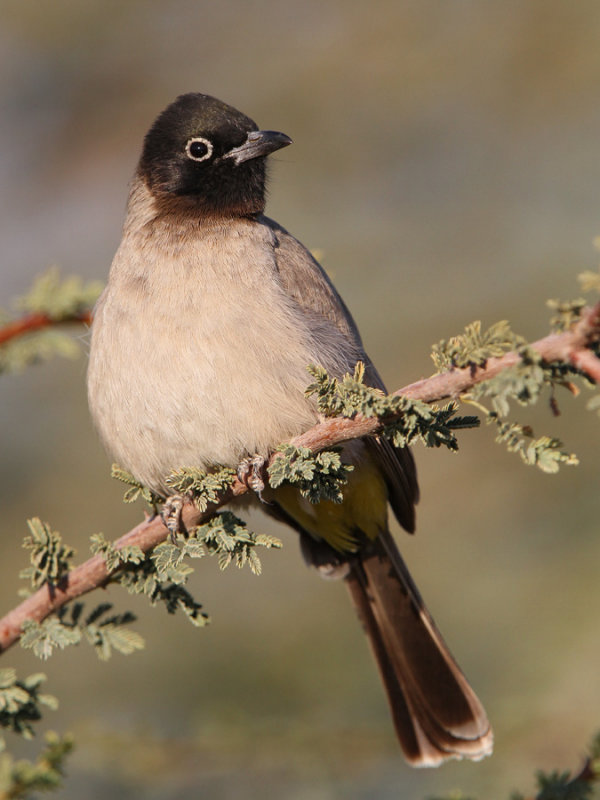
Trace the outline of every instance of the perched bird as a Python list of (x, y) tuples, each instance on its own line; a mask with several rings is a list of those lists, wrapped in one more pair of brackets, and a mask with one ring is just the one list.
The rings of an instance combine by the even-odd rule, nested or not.
[[(88, 376), (89, 405), (99, 433), (111, 457), (159, 495), (167, 496), (166, 475), (180, 466), (195, 466), (209, 470), (219, 465), (235, 466), (250, 456), (266, 457), (276, 446), (313, 426), (319, 420), (315, 403), (305, 396), (309, 364), (320, 364), (334, 377), (352, 371), (358, 359), (366, 364), (366, 383), (383, 390), (383, 382), (365, 353), (357, 327), (330, 280), (306, 248), (274, 221), (264, 216), (266, 156), (292, 143), (283, 133), (258, 129), (252, 119), (213, 97), (194, 93), (180, 96), (160, 114), (145, 137), (142, 154), (131, 187), (123, 235), (94, 317)], [(306, 559), (324, 574), (344, 578), (372, 647), (386, 689), (398, 738), (409, 763), (430, 767), (450, 758), (480, 759), (492, 751), (492, 735), (486, 714), (439, 633), (388, 531), (388, 502), (401, 525), (412, 533), (418, 490), (412, 453), (375, 437), (346, 444), (342, 457), (354, 467), (341, 504), (325, 501), (313, 506), (291, 487), (272, 490), (261, 507), (298, 531)]]

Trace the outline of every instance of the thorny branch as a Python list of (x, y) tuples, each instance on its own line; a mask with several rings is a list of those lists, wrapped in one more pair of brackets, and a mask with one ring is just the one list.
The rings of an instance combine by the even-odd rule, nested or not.
[[(110, 577), (104, 558), (98, 554), (75, 568), (56, 586), (43, 586), (0, 620), (0, 653), (20, 639), (22, 623), (28, 619), (41, 621), (62, 606), (76, 598), (106, 584)], [(588, 348), (594, 343), (600, 341), (600, 302), (594, 306), (584, 309), (581, 317), (570, 330), (549, 335), (531, 345), (546, 362), (560, 361), (571, 364), (584, 372), (595, 382), (600, 383), (600, 359)], [(427, 402), (456, 398), (475, 385), (496, 376), (502, 371), (517, 364), (520, 356), (512, 351), (501, 357), (488, 359), (485, 364), (453, 369), (413, 383), (394, 393)], [(355, 438), (376, 434), (382, 423), (376, 418), (366, 418), (358, 415), (352, 418), (332, 418), (324, 420), (305, 433), (294, 438), (291, 443), (298, 447), (306, 447), (315, 453)], [(137, 545), (146, 553), (168, 537), (168, 532), (160, 516), (147, 519), (122, 536), (114, 545), (119, 548), (129, 545)], [(191, 502), (184, 505), (182, 522), (189, 528), (204, 522), (220, 507), (248, 491), (246, 484), (237, 480), (220, 498), (201, 513)], [(2, 335), (5, 328), (0, 331), (0, 343)]]

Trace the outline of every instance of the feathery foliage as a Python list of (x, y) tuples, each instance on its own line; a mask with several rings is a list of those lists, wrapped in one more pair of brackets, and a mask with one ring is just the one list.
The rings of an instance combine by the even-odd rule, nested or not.
[(43, 523), (39, 518), (33, 518), (27, 521), (31, 535), (24, 538), (23, 547), (30, 550), (30, 565), (21, 571), (18, 577), (29, 580), (32, 589), (39, 589), (45, 582), (55, 586), (70, 568), (70, 563), (75, 553), (74, 549), (63, 543), (60, 533), (53, 531), (47, 523)]
[(550, 320), (550, 326), (552, 331), (558, 333), (568, 330), (580, 319), (582, 311), (586, 305), (586, 301), (581, 298), (570, 301), (561, 301), (557, 299), (548, 300), (546, 304), (554, 313)]
[(102, 533), (94, 534), (90, 537), (90, 550), (95, 555), (97, 554), (103, 556), (107, 568), (109, 572), (113, 572), (119, 566), (127, 564), (140, 564), (145, 559), (145, 555), (139, 546), (126, 546), (117, 549), (112, 542), (108, 541)]
[(501, 356), (524, 345), (526, 340), (512, 331), (507, 321), (501, 321), (492, 325), (488, 330), (482, 331), (481, 321), (475, 321), (466, 326), (464, 333), (439, 342), (433, 346), (431, 356), (438, 373), (454, 368), (459, 368), (474, 365), (484, 365), (489, 358)]
[(131, 474), (117, 464), (113, 464), (111, 468), (111, 477), (124, 483), (130, 487), (124, 494), (123, 498), (123, 502), (128, 503), (133, 503), (139, 498), (143, 499), (152, 509), (155, 513), (162, 500), (162, 498), (140, 482)]
[(29, 291), (16, 300), (15, 307), (24, 312), (46, 314), (53, 320), (58, 322), (72, 318), (92, 308), (99, 296), (103, 288), (102, 282), (96, 281), (85, 283), (80, 276), (70, 276), (62, 279), (58, 267), (52, 267), (44, 273), (37, 277)]
[(45, 746), (34, 762), (24, 759), (16, 761), (9, 753), (0, 753), (0, 800), (27, 800), (32, 797), (32, 792), (51, 791), (61, 787), (64, 776), (64, 766), (67, 755), (72, 751), (74, 744), (72, 735), (68, 735), (61, 737), (53, 732), (47, 732), (45, 736)]
[[(546, 363), (504, 320), (484, 331), (479, 321), (467, 326), (463, 334), (438, 343), (433, 349), (433, 359), (438, 370), (485, 366), (487, 360), (515, 350), (520, 362), (491, 379), (474, 386), (462, 399), (476, 406), (497, 430), (497, 438), (529, 464), (534, 464), (547, 472), (555, 472), (561, 463), (576, 464), (576, 457), (563, 451), (560, 441), (546, 436), (535, 438), (530, 427), (506, 419), (513, 403), (525, 406), (538, 402), (547, 390), (554, 410), (554, 392), (560, 387), (572, 388), (571, 379), (586, 379), (582, 372), (566, 362)], [(185, 586), (193, 570), (189, 560), (215, 555), (221, 570), (233, 564), (261, 573), (258, 548), (280, 548), (279, 539), (254, 533), (231, 512), (220, 512), (204, 523), (145, 554), (139, 547), (117, 547), (100, 533), (91, 537), (91, 551), (105, 560), (109, 583), (120, 584), (132, 594), (144, 594), (153, 606), (161, 602), (169, 613), (182, 612), (198, 628), (210, 620)], [(402, 396), (388, 395), (364, 383), (365, 367), (359, 362), (353, 374), (333, 379), (320, 367), (309, 368), (313, 379), (305, 394), (315, 397), (321, 414), (351, 418), (358, 414), (381, 420), (381, 434), (399, 448), (420, 441), (427, 446), (457, 448), (456, 430), (478, 426), (477, 416), (457, 416), (456, 402), (440, 408)], [(136, 617), (130, 612), (115, 613), (111, 603), (101, 603), (88, 613), (81, 602), (66, 605), (42, 622), (28, 620), (22, 626), (21, 644), (43, 659), (55, 650), (86, 640), (103, 660), (115, 651), (128, 655), (144, 647), (143, 638), (129, 627)], [(343, 463), (339, 448), (312, 455), (308, 449), (282, 445), (268, 473), (273, 489), (287, 481), (312, 503), (325, 499), (339, 503), (352, 466)], [(97, 283), (85, 285), (77, 278), (61, 280), (56, 270), (38, 279), (31, 290), (16, 306), (28, 315), (42, 315), (52, 322), (81, 321), (97, 297), (101, 287)], [(46, 747), (36, 762), (14, 762), (8, 754), (0, 755), (0, 797), (28, 797), (31, 792), (57, 787), (61, 781), (63, 760), (73, 745), (70, 739), (51, 734)], [(41, 715), (40, 705), (55, 707), (55, 699), (38, 691), (45, 677), (37, 674), (19, 682), (14, 670), (0, 670), (0, 725), (29, 738)], [(34, 589), (58, 584), (67, 573), (74, 552), (49, 525), (36, 518), (28, 522), (30, 533), (23, 545), (30, 550), (30, 565), (20, 573)], [(29, 333), (23, 325), (25, 335), (0, 345), (0, 370), (16, 369), (55, 354), (73, 355), (79, 350), (71, 338), (53, 329)], [(165, 481), (171, 491), (193, 501), (201, 512), (222, 501), (238, 473), (227, 467), (209, 473), (187, 466), (172, 473)], [(538, 774), (538, 800), (592, 798), (592, 785), (600, 773), (600, 736), (594, 743), (584, 769), (574, 777), (567, 773)], [(155, 511), (163, 499), (115, 464), (111, 474), (126, 485), (125, 502), (144, 499)], [(553, 331), (563, 332), (579, 320), (585, 303), (579, 299), (569, 302), (551, 301)], [(584, 291), (600, 291), (600, 274), (586, 273), (580, 277)], [(600, 397), (594, 397), (587, 406), (600, 412)], [(600, 343), (596, 341), (589, 348), (600, 356)], [(10, 323), (10, 317), (0, 312), (1, 319)], [(512, 800), (524, 800), (516, 793)]]
[[(496, 441), (505, 444), (510, 452), (518, 453), (526, 464), (536, 466), (546, 472), (555, 473), (561, 464), (573, 465), (578, 463), (576, 456), (564, 450), (559, 439), (545, 435), (535, 438), (533, 430), (528, 426), (505, 419), (510, 413), (511, 402), (527, 407), (538, 402), (547, 391), (552, 410), (557, 413), (555, 390), (565, 387), (573, 391), (572, 379), (580, 379), (585, 385), (591, 383), (582, 372), (570, 364), (563, 362), (548, 363), (520, 336), (512, 332), (507, 322), (501, 322), (482, 333), (480, 322), (473, 322), (461, 335), (435, 345), (432, 357), (439, 370), (461, 367), (485, 366), (487, 359), (504, 355), (507, 351), (515, 351), (519, 356), (518, 364), (504, 369), (494, 377), (474, 385), (460, 399), (476, 406), (488, 423), (494, 424), (497, 429)], [(551, 324), (556, 333), (568, 330), (580, 317), (586, 301), (580, 299), (570, 302), (549, 301), (554, 313)]]
[(326, 416), (339, 416), (351, 418), (357, 414), (370, 418), (375, 416), (384, 423), (380, 434), (389, 439), (397, 447), (409, 446), (419, 441), (428, 447), (445, 446), (454, 451), (459, 448), (454, 431), (459, 429), (477, 427), (480, 422), (476, 416), (455, 417), (457, 406), (454, 402), (440, 408), (400, 395), (389, 395), (364, 383), (364, 363), (358, 362), (353, 375), (345, 374), (341, 380), (332, 377), (320, 366), (309, 366), (309, 371), (315, 380), (306, 389), (307, 396), (316, 396), (319, 411)]
[(0, 669), (0, 727), (21, 735), (27, 739), (32, 738), (34, 734), (32, 723), (39, 721), (42, 716), (40, 706), (43, 705), (52, 709), (56, 709), (58, 705), (57, 699), (51, 695), (41, 693), (40, 688), (47, 678), (43, 673), (32, 674), (23, 680), (18, 680), (16, 672), (13, 668)]
[(192, 500), (199, 511), (204, 512), (210, 503), (216, 503), (232, 484), (237, 474), (235, 469), (222, 467), (212, 472), (207, 472), (197, 468), (185, 467), (172, 472), (166, 479), (167, 486), (175, 493), (185, 496)]
[(347, 483), (349, 473), (355, 468), (351, 465), (342, 463), (339, 448), (325, 451), (313, 455), (309, 449), (285, 444), (275, 450), (279, 455), (268, 469), (270, 487), (275, 489), (286, 482), (296, 487), (304, 497), (314, 504), (318, 503), (323, 499), (339, 503), (343, 502), (342, 486)]
[(256, 548), (261, 547), (267, 549), (280, 549), (283, 545), (278, 538), (264, 534), (257, 534), (249, 530), (246, 523), (229, 511), (225, 511), (217, 514), (205, 523), (192, 529), (190, 534), (197, 543), (206, 548), (208, 554), (216, 557), (221, 571), (233, 563), (239, 568), (248, 565), (253, 573), (257, 575), (261, 573), (262, 567)]
[[(0, 372), (17, 372), (32, 364), (47, 360), (55, 355), (73, 359), (80, 354), (80, 346), (67, 332), (57, 330), (51, 326), (72, 321), (79, 321), (90, 312), (102, 289), (102, 284), (97, 281), (86, 283), (77, 275), (62, 279), (57, 268), (52, 268), (36, 279), (30, 290), (23, 296), (15, 301), (15, 308), (29, 316), (40, 315), (47, 318), (47, 325), (42, 328), (34, 326), (29, 330), (25, 324), (21, 334), (0, 344)], [(14, 318), (6, 312), (0, 311), (0, 324), (4, 326), (14, 323)]]

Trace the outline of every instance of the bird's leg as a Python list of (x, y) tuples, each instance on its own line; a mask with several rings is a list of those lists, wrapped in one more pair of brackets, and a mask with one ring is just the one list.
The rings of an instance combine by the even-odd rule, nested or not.
[(238, 479), (251, 490), (256, 493), (260, 500), (264, 502), (262, 494), (265, 488), (265, 467), (266, 459), (259, 454), (255, 454), (242, 460), (238, 466), (237, 471)]
[(170, 538), (173, 543), (176, 543), (177, 534), (186, 532), (183, 523), (182, 514), (184, 503), (184, 497), (181, 495), (172, 495), (166, 499), (160, 512), (161, 519), (169, 531)]

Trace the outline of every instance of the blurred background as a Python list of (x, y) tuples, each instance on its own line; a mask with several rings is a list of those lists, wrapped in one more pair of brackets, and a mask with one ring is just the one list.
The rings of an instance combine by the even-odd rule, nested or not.
[[(311, 248), (324, 253), (324, 264), (355, 315), (370, 354), (393, 389), (432, 372), (430, 345), (478, 318), (486, 325), (508, 317), (516, 331), (535, 339), (547, 330), (546, 298), (578, 296), (577, 274), (598, 264), (592, 241), (600, 232), (600, 5), (592, 0), (568, 4), (557, 0), (375, 0), (367, 5), (353, 0), (223, 0), (218, 2), (114, 0), (0, 0), (0, 306), (6, 307), (48, 265), (104, 281), (120, 235), (128, 184), (144, 135), (156, 114), (181, 92), (200, 91), (215, 95), (251, 115), (260, 126), (287, 132), (295, 144), (273, 158), (268, 212)], [(199, 562), (191, 587), (214, 621), (202, 631), (114, 591), (108, 595), (122, 609), (136, 607), (147, 652), (101, 664), (87, 647), (57, 655), (43, 666), (61, 709), (47, 714), (47, 727), (75, 732), (78, 744), (61, 797), (234, 798), (421, 798), (458, 789), (481, 798), (506, 798), (513, 788), (532, 792), (534, 768), (575, 767), (600, 720), (600, 645), (598, 419), (566, 395), (556, 420), (546, 407), (514, 416), (564, 440), (582, 461), (552, 477), (537, 472), (493, 444), (491, 429), (464, 432), (460, 454), (418, 450), (422, 494), (417, 537), (400, 534), (402, 549), (438, 623), (488, 710), (496, 732), (496, 754), (482, 763), (455, 763), (434, 771), (411, 771), (400, 756), (375, 668), (342, 585), (322, 582), (304, 567), (294, 534), (280, 529), (285, 550), (264, 555), (261, 578), (233, 569), (221, 574), (213, 560)], [(26, 517), (48, 520), (86, 558), (89, 534), (100, 531), (114, 539), (142, 517), (142, 507), (125, 506), (87, 415), (84, 356), (73, 362), (57, 361), (0, 379), (3, 531), (0, 597), (5, 611), (15, 605)], [(26, 675), (41, 668), (31, 654), (14, 649), (1, 660)], [(256, 529), (274, 532), (272, 525), (258, 515), (250, 519)]]

